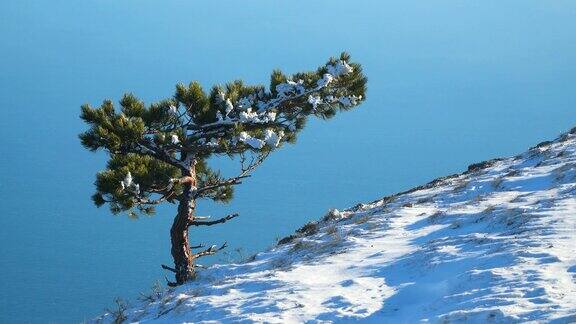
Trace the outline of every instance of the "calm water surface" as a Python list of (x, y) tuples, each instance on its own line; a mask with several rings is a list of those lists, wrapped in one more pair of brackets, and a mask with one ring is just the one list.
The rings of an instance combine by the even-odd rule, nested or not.
[(133, 221), (124, 216), (113, 217), (105, 208), (96, 209), (90, 201), (95, 173), (104, 167), (105, 154), (93, 154), (81, 148), (76, 135), (85, 129), (78, 117), (79, 106), (86, 102), (97, 104), (107, 97), (116, 100), (126, 91), (132, 91), (149, 102), (171, 95), (176, 81), (200, 80), (206, 87), (240, 77), (250, 83), (267, 82), (271, 69), (280, 67), (288, 73), (315, 67), (345, 49), (364, 65), (369, 81), (368, 101), (357, 110), (342, 114), (329, 122), (311, 122), (295, 146), (288, 146), (275, 153), (239, 190), (232, 204), (224, 206), (201, 203), (199, 212), (216, 216), (237, 211), (243, 215), (229, 224), (191, 233), (192, 241), (218, 244), (227, 239), (230, 244), (229, 254), (213, 258), (210, 262), (220, 262), (266, 248), (307, 221), (322, 216), (329, 207), (343, 208), (415, 186), (439, 176), (460, 171), (472, 162), (518, 153), (539, 141), (552, 138), (576, 124), (576, 3), (569, 1), (298, 1), (284, 2), (259, 0), (244, 2), (220, 1), (55, 1), (3, 0), (0, 4), (0, 248), (1, 272), (0, 323), (75, 323), (99, 314), (117, 296), (132, 298), (164, 276), (159, 264), (170, 263), (168, 232), (175, 208), (162, 208), (155, 217)]

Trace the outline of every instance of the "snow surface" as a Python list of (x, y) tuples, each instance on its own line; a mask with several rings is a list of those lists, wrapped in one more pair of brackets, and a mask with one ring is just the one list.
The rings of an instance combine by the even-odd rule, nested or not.
[[(239, 264), (217, 265), (201, 272), (197, 281), (159, 294), (150, 301), (137, 304), (125, 311), (129, 322), (268, 322), (273, 323), (362, 321), (372, 323), (459, 322), (545, 322), (568, 323), (576, 321), (576, 135), (566, 134), (553, 142), (540, 145), (519, 156), (472, 165), (466, 173), (438, 179), (415, 189), (343, 211), (332, 210), (320, 221), (308, 224), (275, 247)], [(96, 321), (111, 322), (114, 316), (107, 314)]]

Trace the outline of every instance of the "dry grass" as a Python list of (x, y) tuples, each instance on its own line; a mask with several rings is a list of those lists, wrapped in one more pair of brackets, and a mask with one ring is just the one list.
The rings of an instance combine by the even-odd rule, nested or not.
[(486, 207), (482, 212), (484, 214), (488, 214), (493, 212), (494, 210), (495, 212), (496, 207), (494, 205), (490, 205)]
[(332, 235), (338, 232), (338, 230), (336, 226), (335, 225), (331, 225), (326, 228), (326, 232), (328, 235)]
[(332, 240), (332, 243), (336, 242), (340, 242), (342, 240), (342, 236), (341, 233), (338, 228), (334, 225), (333, 225), (326, 228), (326, 234), (330, 236)]
[(479, 194), (472, 199), (472, 200), (474, 203), (478, 203), (482, 202), (486, 198), (486, 194)]
[(116, 308), (114, 309), (108, 309), (107, 311), (113, 316), (113, 320), (115, 324), (120, 324), (127, 320), (126, 310), (128, 309), (128, 305), (126, 301), (125, 301), (119, 297), (115, 299)]
[(511, 200), (510, 199), (510, 203), (515, 203), (522, 202), (524, 200), (525, 196), (526, 195), (519, 194), (521, 195), (518, 195), (514, 198)]
[(439, 220), (438, 219), (445, 215), (445, 213), (441, 211), (440, 211), (435, 212), (435, 213), (428, 217), (428, 221), (431, 223), (435, 223)]
[(292, 234), (290, 235), (285, 237), (281, 239), (279, 239), (277, 244), (280, 245), (287, 244), (291, 242), (298, 237)]
[(336, 209), (330, 209), (322, 219), (324, 221), (330, 221), (337, 220), (341, 218), (341, 213)]
[(271, 266), (276, 269), (280, 269), (289, 267), (290, 265), (290, 261), (286, 258), (284, 257), (280, 257), (275, 259), (271, 262)]
[(378, 229), (382, 227), (382, 224), (380, 224), (376, 222), (370, 222), (369, 224), (368, 222), (367, 229), (371, 231), (374, 230)]
[(467, 188), (469, 181), (467, 180), (462, 180), (458, 183), (457, 183), (453, 190), (455, 192), (461, 191)]
[(493, 180), (492, 180), (491, 184), (493, 188), (498, 189), (500, 188), (504, 180), (503, 177), (498, 177)]
[(293, 252), (297, 252), (306, 249), (312, 248), (314, 246), (311, 241), (304, 240), (300, 239), (302, 240), (298, 240), (291, 248), (290, 251)]
[(433, 198), (431, 197), (423, 197), (425, 198), (421, 198), (416, 201), (416, 204), (424, 204), (428, 203), (433, 202)]
[(561, 151), (557, 154), (555, 158), (560, 158), (568, 155), (568, 153), (564, 150)]
[(517, 170), (512, 170), (507, 173), (506, 173), (504, 177), (514, 177), (519, 175), (521, 173)]
[(370, 219), (369, 215), (364, 215), (359, 217), (358, 217), (354, 220), (354, 224), (358, 224), (357, 225), (366, 223)]
[(457, 229), (461, 227), (462, 225), (460, 221), (457, 221), (453, 222), (450, 226), (451, 229)]
[(313, 235), (317, 233), (319, 229), (319, 227), (318, 223), (314, 222), (309, 222), (299, 229), (296, 232), (305, 236), (309, 236)]
[(339, 231), (334, 232), (336, 233), (331, 234), (331, 240), (328, 245), (331, 246), (337, 245), (338, 243), (342, 242), (343, 238), (343, 237)]
[(575, 165), (573, 164), (565, 164), (553, 170), (554, 177), (555, 181), (560, 181), (564, 179), (566, 175), (567, 171), (569, 171), (575, 168)]
[(162, 297), (163, 293), (163, 289), (162, 286), (159, 281), (156, 281), (152, 287), (151, 286), (151, 291), (147, 293), (140, 293), (140, 297), (138, 299), (144, 302), (154, 302), (158, 300)]
[(250, 256), (246, 258), (246, 262), (251, 262), (256, 260), (257, 254), (254, 254), (250, 255)]

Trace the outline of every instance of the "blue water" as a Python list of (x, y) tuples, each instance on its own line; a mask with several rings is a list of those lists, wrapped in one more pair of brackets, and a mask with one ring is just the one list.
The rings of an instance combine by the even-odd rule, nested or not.
[(85, 128), (77, 116), (81, 103), (97, 104), (106, 98), (118, 99), (124, 91), (132, 91), (147, 101), (171, 96), (176, 81), (200, 80), (206, 87), (240, 77), (251, 83), (267, 82), (270, 70), (279, 67), (288, 72), (313, 68), (344, 49), (364, 65), (369, 81), (368, 101), (358, 109), (341, 115), (329, 122), (311, 122), (295, 144), (277, 151), (238, 191), (231, 205), (221, 206), (200, 202), (200, 213), (217, 216), (238, 210), (242, 216), (229, 224), (191, 232), (192, 242), (230, 243), (229, 254), (214, 258), (209, 262), (221, 262), (265, 248), (307, 221), (322, 216), (329, 207), (343, 208), (415, 186), (438, 176), (461, 171), (471, 162), (518, 153), (539, 141), (552, 138), (576, 124), (576, 3), (569, 1), (265, 1), (46, 1), (6, 0), (0, 1), (0, 267), (0, 322), (73, 323), (98, 315), (117, 296), (132, 298), (164, 276), (160, 263), (170, 263), (168, 232), (175, 208), (162, 208), (156, 216), (133, 221), (124, 216), (113, 217), (106, 208), (96, 209), (90, 201), (95, 173), (104, 167), (106, 156), (84, 151), (76, 137)]

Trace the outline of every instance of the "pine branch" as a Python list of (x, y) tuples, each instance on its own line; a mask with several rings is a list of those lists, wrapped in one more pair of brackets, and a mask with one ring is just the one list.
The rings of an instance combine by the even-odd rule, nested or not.
[(179, 170), (187, 171), (188, 167), (184, 162), (179, 160), (171, 156), (166, 150), (162, 149), (151, 143), (145, 140), (138, 143), (142, 148), (138, 151), (134, 152), (137, 153), (151, 156), (157, 159), (175, 167), (181, 169)]
[[(328, 86), (328, 84), (322, 84), (302, 92), (291, 96), (283, 96), (274, 98), (265, 103), (258, 109), (258, 113), (263, 113), (269, 110), (280, 107), (282, 105), (291, 101), (302, 98), (311, 94), (319, 91)], [(229, 119), (230, 120), (219, 121), (202, 125), (193, 125), (186, 127), (190, 130), (194, 130), (196, 135), (196, 133), (203, 133), (207, 130), (210, 130), (216, 128), (225, 128), (234, 127), (236, 123), (241, 123), (244, 125), (250, 125), (252, 124), (257, 125), (261, 125), (261, 123), (247, 122), (241, 122), (239, 118)]]

